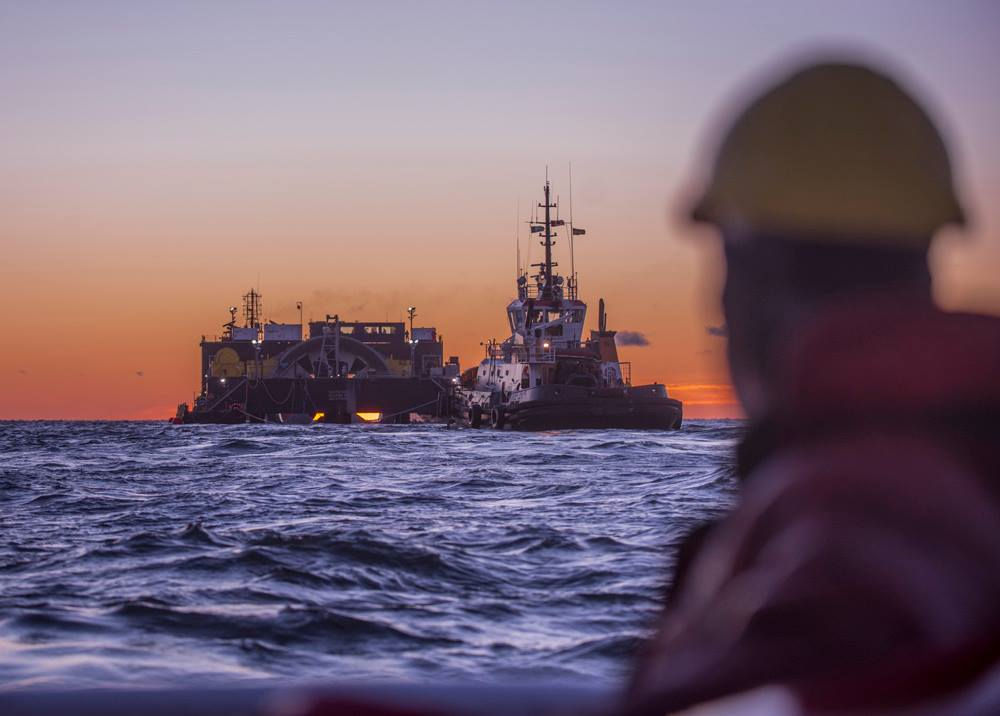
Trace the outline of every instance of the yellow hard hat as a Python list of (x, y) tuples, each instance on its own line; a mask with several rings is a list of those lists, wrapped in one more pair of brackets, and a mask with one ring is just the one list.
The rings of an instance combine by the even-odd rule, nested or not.
[(719, 148), (707, 190), (692, 210), (692, 218), (735, 230), (731, 233), (768, 233), (800, 240), (842, 243), (874, 243), (925, 248), (928, 239), (946, 223), (964, 224), (964, 214), (955, 192), (949, 156), (943, 140), (927, 113), (891, 79), (864, 67), (847, 64), (816, 64), (796, 72), (763, 94), (738, 116)]

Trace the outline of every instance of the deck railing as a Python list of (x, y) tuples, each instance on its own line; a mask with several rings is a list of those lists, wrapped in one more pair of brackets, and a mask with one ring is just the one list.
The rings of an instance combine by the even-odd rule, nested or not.
[[(575, 281), (571, 279), (562, 285), (555, 288), (561, 292), (563, 298), (570, 300), (577, 300), (578, 294), (577, 286)], [(519, 298), (523, 300), (530, 298), (538, 298), (540, 293), (539, 284), (526, 284), (523, 286), (519, 287)]]
[(519, 362), (554, 363), (556, 359), (556, 351), (554, 346), (537, 345), (531, 346), (521, 344), (504, 346), (500, 344), (489, 344), (486, 350), (486, 357), (495, 360), (507, 360), (516, 357)]

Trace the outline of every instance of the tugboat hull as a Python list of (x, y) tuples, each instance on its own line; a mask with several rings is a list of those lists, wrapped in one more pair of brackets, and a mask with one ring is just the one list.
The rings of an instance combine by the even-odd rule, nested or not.
[(532, 431), (570, 429), (621, 429), (668, 430), (680, 428), (683, 420), (682, 402), (667, 397), (665, 387), (659, 384), (621, 388), (606, 389), (564, 385), (545, 385), (514, 393), (506, 403), (495, 402), (491, 407), (483, 395), (478, 401), (474, 395), (468, 396), (468, 403), (463, 413), (470, 418), (468, 423), (476, 427), (489, 425), (495, 428)]

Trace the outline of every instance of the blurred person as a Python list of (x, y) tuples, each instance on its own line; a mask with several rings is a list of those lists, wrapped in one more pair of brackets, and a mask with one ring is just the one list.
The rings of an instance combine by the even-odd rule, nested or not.
[(914, 713), (1000, 713), (1000, 319), (942, 312), (934, 306), (927, 256), (933, 237), (942, 227), (966, 222), (945, 144), (929, 115), (900, 84), (874, 69), (850, 63), (819, 63), (801, 68), (770, 87), (740, 112), (719, 147), (708, 186), (692, 210), (692, 219), (714, 225), (722, 237), (727, 273), (722, 297), (732, 380), (747, 417), (748, 431), (738, 450), (740, 503), (726, 519), (698, 531), (681, 550), (671, 594), (655, 635), (644, 651), (628, 692), (626, 712), (658, 715), (714, 702), (712, 713), (878, 713), (917, 708)]

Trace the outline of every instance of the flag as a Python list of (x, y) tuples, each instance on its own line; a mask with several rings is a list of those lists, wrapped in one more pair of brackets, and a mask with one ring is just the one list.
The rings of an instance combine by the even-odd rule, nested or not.
[(585, 235), (586, 233), (585, 229), (579, 228), (574, 227), (572, 230), (572, 234), (575, 236), (581, 235)]
[(550, 221), (550, 225), (553, 227), (563, 226), (565, 223), (565, 221), (560, 219)]

